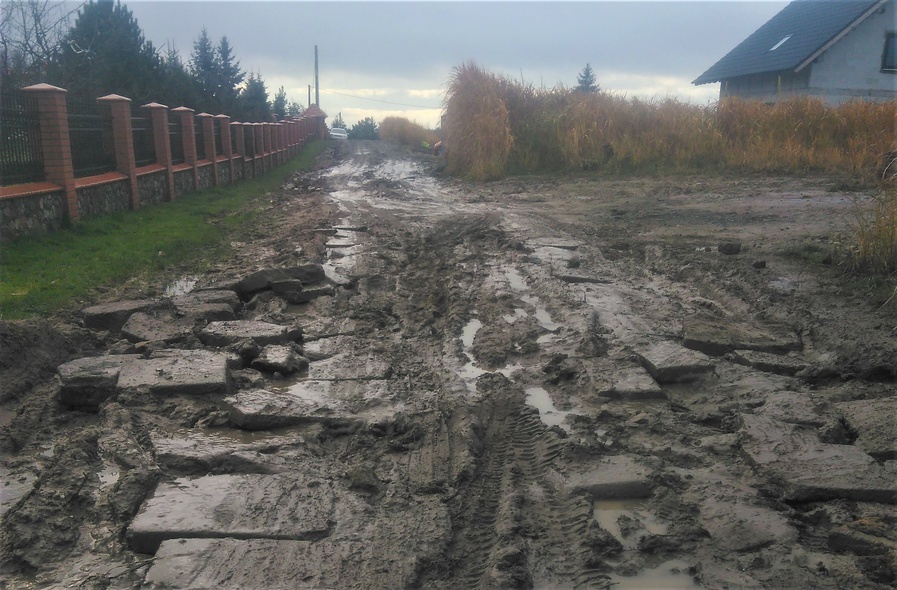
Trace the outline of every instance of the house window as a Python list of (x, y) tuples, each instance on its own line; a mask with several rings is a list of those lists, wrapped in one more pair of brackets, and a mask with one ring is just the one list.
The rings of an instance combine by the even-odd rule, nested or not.
[(897, 33), (888, 33), (886, 37), (882, 60), (882, 72), (888, 72), (897, 73)]

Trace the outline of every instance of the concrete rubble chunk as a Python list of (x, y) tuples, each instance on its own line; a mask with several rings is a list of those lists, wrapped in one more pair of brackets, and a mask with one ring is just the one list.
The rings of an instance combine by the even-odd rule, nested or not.
[(714, 367), (712, 359), (703, 354), (683, 347), (675, 343), (666, 341), (659, 341), (635, 351), (646, 369), (657, 382), (662, 383), (686, 382), (695, 380), (704, 374), (712, 371)]
[(312, 363), (309, 368), (309, 379), (316, 380), (342, 381), (357, 380), (382, 380), (389, 379), (392, 373), (392, 367), (389, 362), (378, 356), (358, 356), (347, 353), (341, 353), (326, 359)]
[(115, 396), (122, 367), (125, 363), (141, 358), (137, 355), (107, 355), (109, 356), (91, 357), (77, 359), (59, 366), (57, 370), (61, 385), (58, 395), (59, 402), (66, 408), (89, 411), (96, 411), (102, 403)]
[(734, 350), (748, 350), (772, 353), (782, 353), (799, 350), (803, 347), (798, 335), (785, 326), (769, 324), (765, 325), (755, 325), (729, 318), (721, 318), (704, 314), (697, 314), (683, 319), (683, 346), (714, 356), (719, 356)]
[(892, 465), (878, 463), (872, 457), (856, 446), (821, 443), (812, 429), (786, 423), (766, 416), (743, 414), (740, 432), (741, 446), (747, 458), (768, 481), (770, 491), (778, 494), (786, 501), (802, 502), (839, 499), (889, 503), (897, 503), (897, 469)]
[(122, 326), (121, 331), (122, 336), (131, 342), (159, 342), (172, 343), (185, 340), (193, 335), (194, 319), (187, 317), (179, 317), (170, 312), (138, 312), (131, 315), (127, 322)]
[(879, 460), (890, 460), (897, 459), (897, 397), (890, 397), (881, 399), (856, 401), (839, 403), (836, 407), (842, 414), (850, 429), (856, 433), (857, 437), (855, 444)]
[(211, 322), (199, 332), (199, 339), (208, 346), (225, 347), (246, 339), (251, 339), (261, 346), (272, 344), (285, 344), (297, 340), (301, 335), (298, 331), (284, 326), (260, 321), (242, 320)]
[(263, 371), (274, 372), (278, 372), (284, 375), (288, 375), (308, 368), (308, 360), (304, 357), (295, 349), (291, 346), (285, 345), (268, 345), (263, 348), (258, 357), (253, 360), (251, 364), (252, 368)]
[(642, 366), (633, 364), (620, 371), (612, 376), (612, 387), (609, 393), (612, 397), (630, 400), (653, 399), (659, 399), (664, 397), (663, 391), (655, 379)]
[(232, 311), (237, 310), (241, 304), (237, 293), (231, 290), (219, 289), (211, 289), (213, 290), (196, 291), (181, 295), (172, 298), (172, 302), (178, 310), (183, 307), (187, 308), (198, 305), (207, 305), (224, 304), (230, 307)]
[(585, 472), (572, 473), (568, 477), (568, 487), (575, 493), (584, 493), (590, 495), (594, 500), (645, 498), (650, 496), (653, 489), (653, 484), (649, 476), (649, 469), (637, 461), (634, 457), (625, 455), (602, 457), (595, 467)]
[(293, 435), (287, 436), (261, 435), (240, 437), (229, 429), (206, 429), (186, 428), (170, 432), (154, 432), (151, 436), (155, 459), (159, 465), (175, 474), (218, 473), (247, 473), (268, 474), (293, 471), (296, 455), (304, 452), (304, 440)]
[(262, 389), (242, 390), (224, 399), (224, 403), (230, 412), (231, 421), (237, 426), (246, 430), (265, 430), (305, 423), (319, 422), (334, 425), (340, 424), (361, 423), (360, 418), (348, 415), (342, 402), (327, 395), (326, 389), (315, 383), (302, 382), (284, 391), (273, 391)]
[(612, 282), (608, 279), (576, 274), (563, 274), (558, 276), (559, 280), (572, 284), (608, 284)]
[(158, 486), (151, 498), (146, 500), (126, 531), (131, 549), (139, 553), (154, 554), (164, 540), (187, 538), (210, 538), (305, 540), (320, 539), (328, 535), (333, 524), (335, 495), (330, 483), (298, 473), (274, 474), (211, 475), (193, 479), (181, 478)]
[(118, 382), (118, 391), (146, 392), (163, 395), (189, 395), (212, 394), (226, 395), (231, 392), (232, 382), (228, 365), (230, 357), (226, 354), (200, 350), (163, 350), (155, 352), (153, 358), (136, 360), (123, 365)]
[(294, 279), (306, 284), (323, 283), (326, 279), (325, 274), (322, 266), (317, 264), (306, 264), (301, 266), (282, 268), (260, 270), (240, 280), (237, 287), (242, 298), (247, 299), (257, 292), (271, 288), (271, 284), (275, 282)]
[(292, 278), (291, 280), (279, 281), (272, 283), (272, 290), (280, 297), (290, 303), (297, 304), (306, 303), (322, 296), (331, 296), (335, 295), (335, 291), (332, 285), (305, 285), (300, 281)]
[(756, 413), (787, 423), (813, 426), (817, 427), (823, 425), (827, 419), (820, 413), (818, 404), (814, 402), (810, 394), (790, 391), (782, 391), (780, 392), (773, 392), (767, 395), (765, 404), (756, 410)]
[(97, 305), (83, 309), (81, 314), (84, 326), (90, 329), (111, 331), (118, 332), (131, 315), (137, 312), (147, 311), (158, 305), (154, 300), (125, 300)]
[(807, 361), (799, 357), (787, 356), (759, 351), (745, 350), (737, 350), (726, 355), (726, 358), (736, 363), (763, 371), (781, 375), (792, 376), (805, 369), (810, 365)]

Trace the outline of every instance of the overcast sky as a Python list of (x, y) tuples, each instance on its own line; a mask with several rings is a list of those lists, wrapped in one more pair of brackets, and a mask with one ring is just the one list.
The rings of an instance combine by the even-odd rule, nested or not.
[(780, 10), (788, 2), (731, 0), (710, 2), (654, 1), (585, 2), (343, 2), (175, 1), (123, 0), (157, 49), (173, 43), (186, 61), (204, 25), (215, 43), (226, 35), (243, 69), (262, 73), (271, 98), (281, 85), (290, 99), (307, 105), (308, 84), (314, 84), (314, 46), (319, 50), (320, 107), (333, 119), (339, 112), (349, 125), (365, 117), (404, 116), (430, 127), (437, 125), (451, 69), (470, 59), (491, 71), (541, 86), (575, 85), (578, 72), (590, 62), (602, 90), (647, 98), (671, 96), (703, 104), (718, 97), (718, 84), (694, 86), (690, 82)]

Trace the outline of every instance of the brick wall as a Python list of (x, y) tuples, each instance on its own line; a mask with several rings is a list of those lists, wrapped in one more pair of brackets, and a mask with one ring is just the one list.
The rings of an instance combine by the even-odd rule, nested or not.
[[(157, 103), (142, 105), (152, 123), (156, 162), (139, 168), (135, 164), (130, 98), (114, 95), (104, 96), (96, 100), (109, 106), (113, 134), (116, 171), (96, 176), (74, 179), (65, 90), (44, 83), (22, 89), (35, 97), (40, 115), (41, 146), (46, 182), (24, 184), (0, 187), (0, 241), (7, 241), (30, 234), (57, 231), (67, 220), (75, 221), (81, 217), (99, 215), (156, 204), (175, 199), (188, 192), (253, 178), (298, 155), (313, 137), (327, 137), (321, 134), (326, 116), (319, 108), (311, 107), (308, 115), (295, 120), (265, 123), (246, 123), (232, 120), (226, 115), (194, 114), (193, 110), (185, 107), (172, 109)], [(178, 148), (184, 155), (184, 164), (173, 165), (169, 120), (179, 120), (183, 131)], [(205, 158), (198, 161), (194, 122), (201, 126)], [(216, 143), (215, 134), (220, 134), (221, 141)], [(232, 147), (231, 135), (237, 140)]]

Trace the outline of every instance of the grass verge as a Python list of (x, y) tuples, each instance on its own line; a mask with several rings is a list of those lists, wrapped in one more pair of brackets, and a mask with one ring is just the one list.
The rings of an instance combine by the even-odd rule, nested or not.
[(329, 143), (318, 141), (310, 144), (298, 157), (260, 177), (236, 184), (184, 195), (175, 201), (110, 215), (85, 219), (70, 227), (51, 234), (26, 238), (4, 245), (0, 267), (0, 319), (20, 319), (47, 315), (89, 298), (98, 288), (118, 284), (141, 274), (150, 278), (175, 265), (199, 261), (225, 249), (231, 240), (253, 224), (255, 213), (251, 204), (253, 198), (280, 187), (286, 177), (296, 171), (309, 168), (316, 157)]

